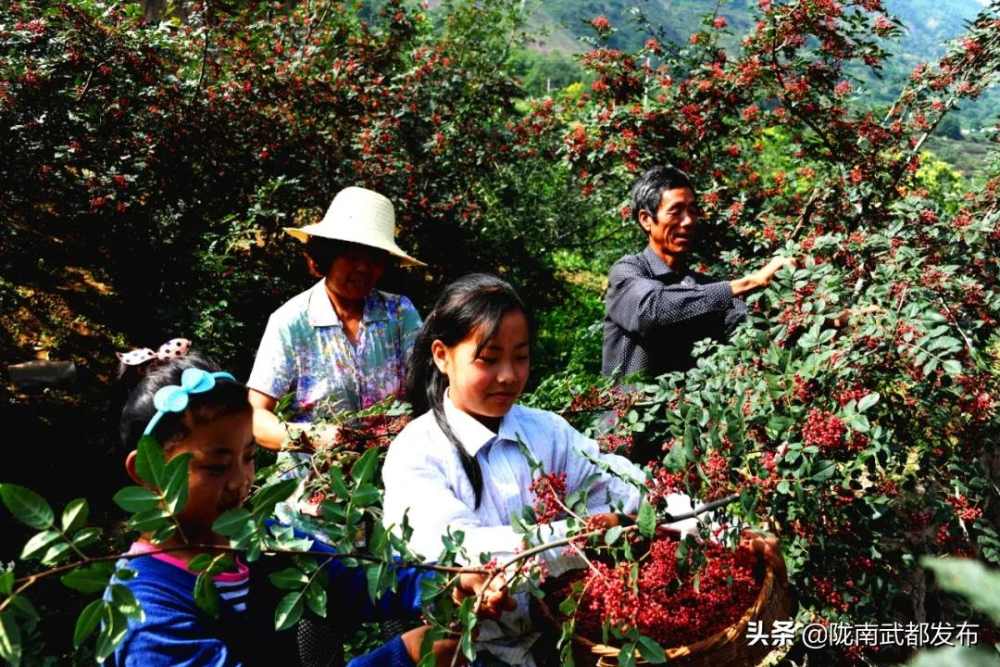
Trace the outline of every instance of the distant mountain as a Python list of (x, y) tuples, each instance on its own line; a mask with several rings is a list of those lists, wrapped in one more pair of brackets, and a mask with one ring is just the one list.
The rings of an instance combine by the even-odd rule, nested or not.
[[(702, 26), (703, 17), (715, 11), (718, 2), (710, 0), (527, 0), (526, 9), (531, 12), (529, 24), (537, 35), (529, 47), (550, 61), (535, 67), (547, 72), (540, 79), (543, 86), (552, 84), (551, 72), (559, 74), (557, 85), (561, 85), (568, 75), (566, 64), (569, 55), (581, 52), (588, 48), (579, 38), (594, 36), (588, 22), (597, 16), (605, 15), (617, 30), (610, 39), (610, 46), (627, 50), (640, 48), (649, 35), (629, 26), (639, 10), (663, 39), (682, 44)], [(881, 79), (865, 76), (874, 103), (888, 103), (895, 99), (908, 74), (919, 62), (932, 61), (944, 54), (946, 41), (957, 38), (965, 32), (965, 26), (987, 4), (989, 0), (884, 0), (887, 11), (904, 22), (907, 30), (897, 43), (887, 45), (894, 57), (885, 64)], [(719, 14), (724, 16), (734, 36), (725, 46), (736, 49), (736, 41), (752, 29), (758, 0), (729, 0), (721, 3)], [(958, 113), (965, 129), (978, 129), (996, 122), (997, 93), (993, 93), (974, 104), (968, 104)], [(524, 73), (531, 79), (531, 68), (525, 68)]]
[[(549, 28), (552, 32), (539, 40), (543, 46), (552, 45), (561, 50), (577, 42), (579, 37), (592, 34), (586, 24), (594, 17), (604, 14), (616, 27), (625, 28), (635, 10), (641, 10), (654, 26), (662, 30), (672, 41), (681, 42), (699, 28), (702, 17), (715, 11), (717, 3), (713, 0), (636, 0), (632, 2), (619, 0), (533, 0), (529, 0), (528, 8), (534, 13), (533, 24)], [(987, 4), (987, 0), (884, 0), (887, 10), (902, 20), (909, 29), (901, 44), (902, 50), (922, 59), (929, 59), (940, 55), (942, 42), (963, 34), (965, 22), (971, 20)], [(753, 24), (753, 10), (758, 0), (730, 0), (721, 3), (720, 14), (726, 18), (736, 34), (748, 31)], [(624, 29), (612, 37), (612, 44), (619, 47), (637, 47), (645, 37)]]

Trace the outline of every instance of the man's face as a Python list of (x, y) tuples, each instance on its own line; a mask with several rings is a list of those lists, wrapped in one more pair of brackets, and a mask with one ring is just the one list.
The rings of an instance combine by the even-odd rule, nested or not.
[(700, 213), (694, 193), (690, 188), (683, 187), (663, 191), (655, 219), (645, 211), (639, 213), (639, 222), (649, 235), (649, 243), (656, 253), (670, 265), (679, 260), (693, 248), (696, 238), (697, 224)]

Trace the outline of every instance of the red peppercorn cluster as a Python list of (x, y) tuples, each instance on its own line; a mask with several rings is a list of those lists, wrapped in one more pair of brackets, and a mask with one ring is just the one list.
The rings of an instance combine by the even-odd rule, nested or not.
[(859, 401), (870, 393), (870, 390), (864, 387), (860, 383), (856, 383), (851, 386), (836, 393), (836, 399), (839, 405), (844, 406), (848, 404), (852, 400)]
[(973, 522), (982, 517), (983, 512), (982, 509), (970, 506), (968, 498), (962, 494), (957, 496), (951, 496), (947, 498), (947, 502), (952, 506), (955, 517), (960, 521), (969, 522)]
[(632, 451), (634, 444), (634, 438), (631, 434), (623, 435), (615, 433), (606, 433), (597, 437), (597, 442), (602, 452), (607, 453), (612, 453), (624, 456), (628, 456)]
[(535, 496), (534, 508), (538, 523), (548, 523), (557, 517), (562, 510), (566, 492), (566, 472), (561, 473), (547, 473), (536, 478), (531, 484), (529, 488)]
[(630, 561), (612, 565), (595, 562), (594, 568), (565, 579), (552, 598), (560, 602), (569, 592), (574, 581), (584, 580), (585, 590), (576, 614), (578, 633), (600, 642), (605, 621), (624, 632), (636, 628), (665, 647), (687, 645), (708, 637), (735, 623), (755, 601), (760, 589), (752, 573), (752, 555), (743, 549), (735, 552), (711, 541), (700, 548), (708, 562), (697, 571), (699, 581), (698, 590), (694, 588), (695, 571), (691, 552), (679, 561), (677, 555), (678, 543), (670, 538), (653, 543), (634, 580)]
[(334, 448), (339, 451), (347, 450), (359, 453), (372, 448), (387, 449), (390, 443), (402, 430), (411, 419), (410, 415), (391, 416), (378, 414), (363, 416), (352, 419), (348, 424), (339, 425)]
[(702, 463), (702, 469), (709, 482), (703, 488), (701, 494), (705, 501), (716, 500), (725, 496), (733, 491), (733, 487), (730, 482), (729, 469), (729, 461), (723, 456), (713, 449)]
[(672, 493), (687, 493), (689, 489), (693, 494), (701, 488), (702, 480), (695, 469), (690, 469), (683, 471), (671, 472), (660, 464), (651, 470), (651, 477), (645, 482), (650, 491), (646, 498), (651, 504), (655, 505)]
[(814, 379), (806, 380), (797, 374), (793, 378), (793, 394), (800, 403), (807, 404), (811, 403), (820, 385)]
[(802, 427), (802, 435), (806, 446), (814, 445), (826, 449), (838, 449), (844, 446), (847, 428), (842, 419), (831, 412), (817, 408), (812, 408), (808, 414), (805, 422)]

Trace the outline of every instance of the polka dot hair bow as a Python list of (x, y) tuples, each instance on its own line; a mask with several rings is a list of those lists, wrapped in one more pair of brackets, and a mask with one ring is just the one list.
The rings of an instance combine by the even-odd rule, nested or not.
[(190, 394), (206, 393), (215, 387), (217, 378), (235, 379), (231, 374), (224, 372), (216, 372), (210, 373), (198, 368), (188, 368), (181, 374), (181, 385), (170, 385), (160, 388), (154, 396), (154, 406), (157, 412), (146, 427), (143, 435), (150, 435), (154, 428), (166, 413), (181, 413), (188, 407)]
[(189, 352), (191, 341), (184, 338), (175, 338), (163, 344), (155, 352), (149, 348), (134, 349), (126, 353), (115, 353), (121, 363), (127, 366), (136, 366), (144, 364), (154, 359), (161, 361), (166, 361), (184, 356)]

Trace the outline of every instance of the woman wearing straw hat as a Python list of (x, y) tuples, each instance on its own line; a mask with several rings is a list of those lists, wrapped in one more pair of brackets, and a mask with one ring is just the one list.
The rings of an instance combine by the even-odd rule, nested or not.
[(333, 442), (335, 429), (330, 427), (298, 437), (273, 412), (279, 398), (292, 391), (293, 422), (307, 425), (322, 405), (336, 412), (360, 410), (402, 391), (406, 360), (422, 320), (408, 298), (374, 289), (389, 260), (405, 265), (425, 266), (396, 246), (394, 207), (388, 198), (365, 188), (349, 187), (338, 193), (321, 222), (300, 228), (284, 230), (304, 243), (311, 272), (323, 278), (315, 286), (291, 299), (270, 316), (247, 384), (254, 409), (254, 436), (263, 447), (279, 450), (293, 437), (297, 443), (315, 446)]
[[(320, 223), (284, 230), (305, 244), (305, 253), (312, 273), (322, 280), (277, 309), (270, 317), (247, 384), (254, 409), (254, 436), (262, 446), (279, 451), (293, 441), (293, 449), (308, 449), (334, 443), (336, 427), (308, 428), (320, 409), (334, 413), (361, 410), (390, 396), (401, 397), (405, 375), (405, 363), (422, 320), (408, 297), (378, 291), (375, 286), (390, 260), (402, 265), (425, 266), (399, 248), (395, 241), (395, 217), (392, 202), (381, 194), (358, 187), (349, 187), (339, 192)], [(330, 667), (343, 664), (344, 629), (333, 619), (304, 618), (298, 627), (299, 663), (305, 667)], [(291, 502), (282, 503), (275, 509), (280, 519), (321, 538), (315, 516), (317, 507), (304, 500), (301, 486)], [(289, 428), (273, 413), (279, 398), (291, 392), (294, 428)], [(287, 464), (289, 457), (303, 462), (310, 456), (309, 452), (284, 452), (280, 459)], [(304, 477), (311, 466), (293, 466), (291, 475)], [(383, 628), (387, 637), (400, 631), (400, 627), (389, 625)]]

